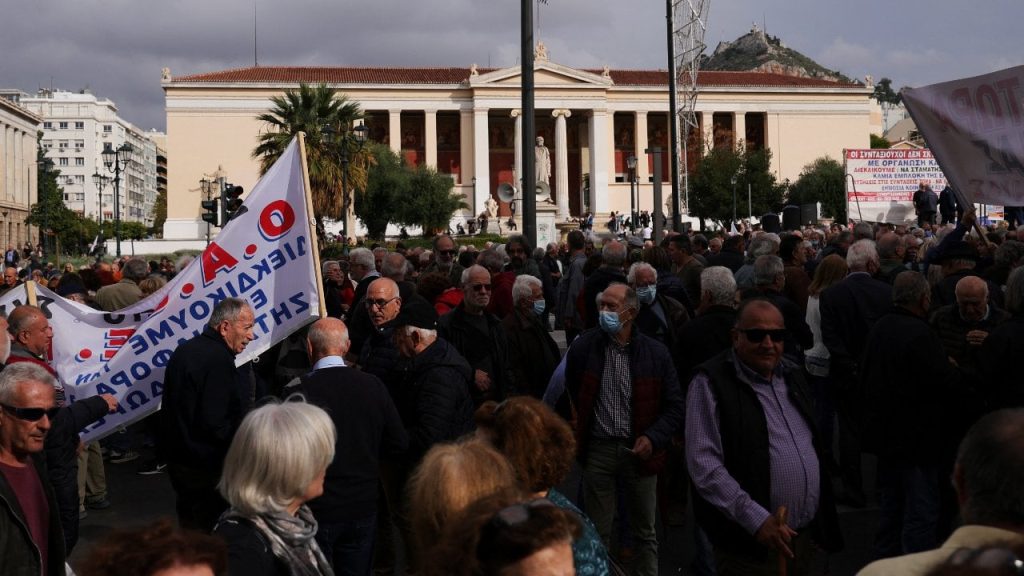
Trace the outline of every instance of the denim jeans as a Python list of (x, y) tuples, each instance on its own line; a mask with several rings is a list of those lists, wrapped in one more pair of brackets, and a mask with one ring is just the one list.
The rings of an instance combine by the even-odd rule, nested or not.
[(334, 569), (334, 573), (339, 576), (367, 576), (371, 573), (377, 521), (377, 513), (354, 520), (331, 523), (319, 522), (316, 541)]
[(879, 559), (935, 549), (938, 545), (937, 528), (940, 504), (939, 497), (939, 476), (937, 466), (915, 466), (880, 457), (878, 464), (878, 485), (881, 517), (874, 545), (874, 553)]

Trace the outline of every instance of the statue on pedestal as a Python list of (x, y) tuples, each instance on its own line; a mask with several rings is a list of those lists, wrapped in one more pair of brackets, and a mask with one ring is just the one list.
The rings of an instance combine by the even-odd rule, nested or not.
[(497, 217), (498, 205), (497, 201), (492, 197), (488, 197), (485, 203), (486, 212), (491, 220)]
[(536, 137), (535, 160), (536, 182), (543, 182), (550, 185), (551, 167), (550, 152), (548, 148), (544, 145), (544, 141), (543, 137)]

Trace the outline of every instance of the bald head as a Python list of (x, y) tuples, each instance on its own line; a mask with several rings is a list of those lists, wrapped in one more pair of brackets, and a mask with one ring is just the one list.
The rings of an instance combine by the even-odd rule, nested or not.
[(966, 276), (957, 282), (955, 289), (956, 301), (962, 318), (969, 322), (977, 322), (983, 320), (988, 314), (988, 299), (989, 291), (986, 281), (979, 277), (973, 276)]
[(341, 320), (329, 317), (318, 320), (310, 327), (307, 337), (307, 350), (311, 360), (314, 363), (327, 356), (343, 356), (347, 353), (350, 346), (349, 334), (346, 326)]
[(370, 297), (372, 293), (374, 298), (392, 298), (398, 296), (398, 286), (396, 282), (389, 278), (378, 278), (369, 284), (367, 291), (367, 297)]

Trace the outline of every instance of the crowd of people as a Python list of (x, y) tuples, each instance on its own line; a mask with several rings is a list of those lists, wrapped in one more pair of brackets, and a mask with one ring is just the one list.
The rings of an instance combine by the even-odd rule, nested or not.
[[(1006, 227), (974, 232), (975, 215), (968, 210), (955, 226), (860, 224), (781, 232), (668, 234), (662, 242), (571, 231), (564, 242), (535, 249), (523, 235), (478, 249), (441, 234), (428, 249), (360, 247), (323, 264), (325, 316), (264, 353), (259, 362), (235, 365), (253, 337), (254, 309), (244, 300), (226, 297), (213, 308), (204, 331), (176, 348), (165, 369), (162, 409), (108, 448), (120, 455), (136, 452), (147, 437), (157, 442), (153, 470), (166, 471), (173, 487), (178, 528), (166, 522), (117, 537), (89, 552), (81, 574), (371, 574), (542, 575), (657, 574), (668, 532), (657, 527), (693, 520), (694, 574), (808, 574), (845, 545), (837, 510), (877, 502), (881, 515), (866, 574), (1018, 574), (1024, 534), (1024, 391), (1012, 378), (1024, 315), (1024, 243)], [(60, 574), (77, 538), (78, 519), (91, 507), (108, 506), (99, 445), (80, 446), (77, 433), (118, 406), (109, 394), (66, 403), (58, 376), (45, 357), (54, 333), (41, 309), (25, 305), (7, 311), (0, 393), (0, 574)], [(61, 295), (111, 312), (136, 302), (175, 272), (170, 262), (127, 261), (75, 271), (29, 270)], [(866, 482), (863, 456), (877, 457), (877, 480)]]

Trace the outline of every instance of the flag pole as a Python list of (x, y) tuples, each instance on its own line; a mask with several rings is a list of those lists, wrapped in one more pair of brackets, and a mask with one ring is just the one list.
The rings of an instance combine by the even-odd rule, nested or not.
[(301, 163), (305, 199), (308, 218), (307, 223), (310, 234), (310, 244), (314, 262), (317, 291), (320, 317), (323, 318), (327, 316), (322, 272), (321, 268), (319, 242), (316, 230), (315, 219), (309, 178), (305, 140), (305, 133), (300, 131), (296, 135), (298, 141)]
[(26, 293), (26, 297), (28, 304), (34, 306), (38, 306), (38, 301), (36, 289), (36, 283), (31, 280), (27, 280), (24, 284)]

